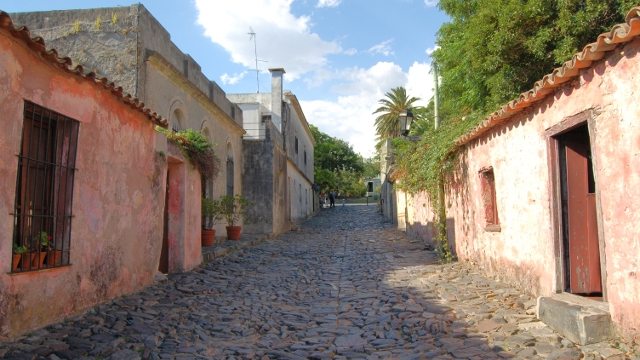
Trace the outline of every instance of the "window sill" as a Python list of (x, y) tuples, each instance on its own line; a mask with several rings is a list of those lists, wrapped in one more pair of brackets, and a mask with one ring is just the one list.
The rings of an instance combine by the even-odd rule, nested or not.
[(501, 226), (499, 225), (486, 225), (485, 227), (485, 231), (488, 232), (501, 232)]
[(64, 265), (60, 266), (52, 267), (37, 269), (31, 269), (22, 271), (10, 272), (6, 273), (6, 274), (11, 276), (29, 274), (39, 274), (44, 272), (48, 272), (55, 271), (61, 269), (66, 269), (72, 266), (71, 265), (71, 264), (67, 265)]

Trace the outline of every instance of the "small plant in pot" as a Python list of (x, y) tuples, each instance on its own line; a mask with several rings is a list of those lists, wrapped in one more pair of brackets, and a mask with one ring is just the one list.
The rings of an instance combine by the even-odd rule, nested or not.
[(226, 228), (227, 232), (227, 236), (229, 240), (238, 240), (243, 227), (235, 225), (247, 214), (247, 208), (253, 205), (250, 201), (237, 194), (234, 196), (223, 196), (220, 201), (220, 205), (222, 216), (226, 220), (227, 224)]
[(28, 247), (26, 246), (18, 246), (14, 243), (13, 252), (13, 256), (12, 271), (16, 271), (20, 270), (19, 265), (19, 263), (23, 255), (24, 254), (28, 252)]
[(45, 258), (47, 254), (51, 247), (51, 239), (53, 238), (44, 231), (41, 231), (38, 235), (34, 236), (33, 240), (34, 246), (32, 246), (31, 267), (34, 268), (39, 268), (43, 267)]
[(201, 238), (203, 247), (208, 247), (214, 245), (216, 230), (212, 228), (223, 219), (221, 212), (221, 208), (220, 201), (206, 198), (203, 198), (201, 204), (202, 226), (202, 233)]

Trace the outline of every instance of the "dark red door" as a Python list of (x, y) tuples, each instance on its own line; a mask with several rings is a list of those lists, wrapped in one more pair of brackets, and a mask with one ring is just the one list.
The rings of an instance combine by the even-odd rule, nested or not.
[(563, 139), (565, 147), (566, 159), (567, 220), (568, 232), (568, 258), (569, 262), (568, 267), (570, 282), (570, 289), (572, 293), (586, 294), (597, 293), (602, 291), (595, 197), (594, 190), (595, 184), (590, 184), (590, 177), (592, 173), (589, 168), (591, 165), (589, 160), (590, 152), (588, 133), (566, 134)]
[(161, 253), (158, 270), (164, 274), (168, 273), (168, 269), (169, 267), (168, 262), (169, 258), (168, 253), (168, 241), (169, 221), (169, 217), (168, 204), (169, 206), (170, 185), (169, 168), (167, 174), (165, 196), (163, 235)]

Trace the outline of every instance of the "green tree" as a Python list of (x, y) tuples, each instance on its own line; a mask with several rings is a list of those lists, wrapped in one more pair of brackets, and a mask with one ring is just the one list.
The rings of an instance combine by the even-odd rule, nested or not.
[(398, 116), (401, 111), (406, 108), (414, 108), (413, 104), (420, 99), (415, 97), (408, 97), (405, 87), (392, 88), (392, 89), (384, 95), (387, 97), (378, 101), (381, 106), (372, 114), (379, 114), (375, 120), (376, 132), (379, 139), (390, 138), (394, 138), (400, 136), (401, 132)]
[(381, 171), (380, 166), (380, 156), (378, 152), (374, 157), (368, 158), (363, 159), (363, 163), (364, 167), (363, 176), (366, 178), (374, 178), (379, 176)]
[(332, 137), (322, 132), (315, 126), (310, 124), (310, 128), (316, 142), (316, 146), (314, 150), (314, 175), (315, 181), (321, 188), (320, 192), (337, 191), (343, 194), (348, 190), (351, 194), (360, 193), (361, 188), (357, 184), (362, 182), (362, 177), (364, 170), (364, 163), (362, 157), (354, 151), (351, 145), (346, 141)]
[(359, 173), (363, 172), (363, 164), (362, 157), (354, 151), (351, 145), (346, 141), (332, 137), (324, 133), (320, 132), (316, 126), (310, 124), (310, 128), (316, 142), (316, 147), (314, 148), (315, 166), (335, 172), (339, 170), (347, 170)]
[(594, 41), (600, 33), (609, 31), (614, 24), (624, 22), (626, 14), (637, 2), (629, 0), (480, 0), (440, 0), (439, 7), (451, 17), (451, 22), (445, 24), (438, 30), (437, 43), (441, 47), (432, 54), (439, 67), (441, 78), (441, 112), (443, 120), (466, 117), (478, 120), (524, 92), (532, 88), (535, 82), (564, 62), (590, 42)]

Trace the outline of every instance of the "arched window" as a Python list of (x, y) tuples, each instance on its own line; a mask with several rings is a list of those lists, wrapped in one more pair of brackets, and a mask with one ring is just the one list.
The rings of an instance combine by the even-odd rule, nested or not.
[(184, 113), (179, 109), (175, 109), (172, 114), (171, 117), (170, 123), (171, 125), (171, 129), (175, 132), (179, 131), (183, 129), (184, 129), (185, 119)]
[(227, 145), (227, 159), (226, 163), (227, 181), (227, 196), (234, 196), (234, 167), (233, 150), (229, 142)]

